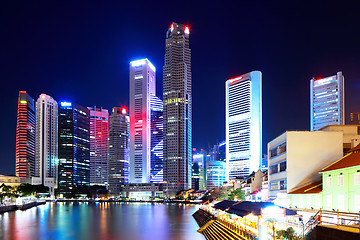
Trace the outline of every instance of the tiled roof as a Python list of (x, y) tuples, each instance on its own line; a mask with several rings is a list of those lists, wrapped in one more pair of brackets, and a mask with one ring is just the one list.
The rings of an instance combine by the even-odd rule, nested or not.
[(315, 182), (314, 182), (307, 185), (303, 187), (293, 191), (289, 192), (289, 194), (311, 194), (318, 193), (322, 192), (322, 180), (319, 181)]
[(348, 153), (356, 151), (360, 151), (360, 144), (358, 144), (358, 145), (348, 151)]
[(323, 172), (335, 170), (345, 168), (357, 166), (360, 166), (360, 152), (358, 151), (354, 153), (354, 152), (348, 154), (342, 158), (328, 166), (323, 169), (319, 172)]

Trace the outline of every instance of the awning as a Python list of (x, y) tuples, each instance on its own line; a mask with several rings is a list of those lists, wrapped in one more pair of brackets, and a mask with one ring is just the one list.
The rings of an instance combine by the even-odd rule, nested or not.
[(218, 203), (214, 205), (215, 210), (216, 209), (219, 209), (223, 211), (226, 209), (230, 208), (230, 207), (236, 203), (238, 202), (234, 201), (225, 200), (223, 201)]

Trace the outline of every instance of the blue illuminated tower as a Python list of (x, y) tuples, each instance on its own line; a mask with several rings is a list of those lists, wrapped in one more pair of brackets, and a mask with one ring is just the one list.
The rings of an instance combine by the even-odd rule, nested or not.
[(261, 85), (262, 79), (262, 75), (260, 71), (254, 71), (226, 81), (226, 177), (227, 181), (234, 178), (244, 178), (249, 175), (252, 171), (257, 171), (262, 158), (262, 89)]
[(58, 150), (59, 161), (58, 170), (58, 193), (67, 196), (72, 196), (78, 193), (85, 193), (90, 184), (90, 112), (87, 108), (75, 103), (67, 102), (61, 102), (59, 107), (58, 126), (58, 141), (59, 145)]

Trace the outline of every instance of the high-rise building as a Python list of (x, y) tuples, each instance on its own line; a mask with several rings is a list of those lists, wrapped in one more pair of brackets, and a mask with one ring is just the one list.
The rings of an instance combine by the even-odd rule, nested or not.
[(120, 194), (121, 186), (129, 182), (129, 118), (125, 107), (121, 108), (115, 107), (112, 109), (112, 113), (109, 118), (109, 156), (108, 160), (109, 184), (109, 193), (112, 195), (116, 195)]
[(222, 186), (225, 181), (225, 174), (226, 170), (225, 168), (226, 164), (225, 161), (217, 160), (211, 160), (206, 163), (206, 188), (207, 190), (211, 190), (216, 187)]
[(150, 128), (151, 134), (151, 157), (150, 162), (151, 160), (150, 181), (152, 183), (163, 183), (163, 103), (160, 99), (155, 96), (151, 95), (151, 100), (150, 104), (151, 112), (151, 124)]
[(254, 171), (258, 171), (262, 156), (262, 89), (261, 85), (262, 81), (262, 75), (260, 71), (254, 71), (226, 81), (226, 171), (226, 180), (237, 178), (244, 178)]
[(56, 101), (50, 96), (45, 94), (41, 94), (38, 99), (36, 103), (36, 138), (35, 147), (35, 177), (32, 178), (32, 184), (41, 184), (50, 188), (51, 195), (55, 194), (54, 193), (54, 189), (57, 185), (57, 173), (58, 151), (58, 105)]
[(204, 153), (196, 153), (198, 154), (193, 154), (192, 167), (192, 179), (191, 184), (192, 184), (191, 188), (195, 190), (205, 190), (206, 186), (206, 182), (205, 173), (206, 169), (205, 168), (205, 160), (206, 154)]
[(163, 144), (164, 152), (164, 181), (165, 185), (164, 190), (171, 196), (179, 190), (188, 189), (191, 187), (191, 175), (192, 139), (192, 96), (191, 51), (189, 47), (189, 27), (176, 23), (172, 23), (166, 34), (165, 53), (165, 64), (163, 68), (163, 98), (164, 140)]
[(90, 185), (97, 185), (108, 186), (108, 152), (109, 118), (109, 114), (107, 109), (99, 108), (93, 107), (87, 107), (90, 111)]
[(22, 178), (26, 178), (30, 179), (30, 177), (34, 176), (35, 146), (35, 110), (34, 101), (32, 97), (25, 91), (19, 91), (17, 116), (16, 137), (16, 176)]
[(58, 193), (66, 196), (84, 192), (90, 186), (90, 112), (87, 108), (75, 103), (67, 102), (61, 102), (59, 107), (58, 128), (59, 135), (58, 140), (59, 145), (58, 150), (59, 161), (58, 170)]
[(317, 79), (313, 78), (310, 82), (310, 104), (311, 112), (310, 110), (311, 122), (311, 131), (316, 131), (328, 125), (345, 125), (345, 115), (344, 92), (344, 77), (340, 71), (336, 75), (321, 79)]
[(143, 59), (130, 62), (130, 106), (129, 110), (130, 116), (130, 183), (150, 183), (156, 176), (156, 174), (162, 170), (162, 101), (156, 97), (156, 81), (155, 68), (151, 62), (147, 59)]

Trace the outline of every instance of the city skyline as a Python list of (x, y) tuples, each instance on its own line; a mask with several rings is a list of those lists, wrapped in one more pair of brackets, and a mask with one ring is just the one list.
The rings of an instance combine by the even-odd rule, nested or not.
[[(160, 70), (163, 65), (164, 47), (164, 32), (173, 20), (186, 23), (190, 26), (193, 52), (193, 83), (194, 109), (198, 109), (194, 114), (193, 145), (204, 147), (225, 139), (224, 108), (224, 83), (227, 79), (252, 70), (259, 70), (263, 72), (263, 121), (264, 145), (287, 129), (309, 129), (309, 100), (308, 81), (313, 77), (319, 78), (329, 76), (338, 71), (342, 71), (346, 77), (345, 90), (346, 95), (345, 118), (349, 119), (349, 113), (359, 111), (354, 103), (359, 102), (359, 97), (356, 93), (359, 89), (360, 74), (357, 70), (359, 49), (356, 44), (359, 38), (351, 27), (356, 24), (354, 11), (344, 5), (334, 19), (330, 19), (325, 10), (336, 10), (335, 5), (315, 6), (311, 11), (301, 7), (295, 11), (297, 6), (289, 4), (292, 10), (285, 12), (285, 17), (294, 13), (304, 13), (310, 16), (304, 23), (305, 33), (299, 35), (295, 32), (299, 26), (295, 17), (290, 17), (289, 22), (295, 27), (284, 30), (287, 25), (281, 22), (281, 17), (273, 16), (269, 24), (257, 21), (247, 26), (239, 25), (240, 33), (231, 32), (239, 22), (231, 23), (227, 15), (231, 15), (232, 11), (229, 6), (229, 13), (219, 8), (219, 16), (207, 25), (192, 13), (181, 15), (180, 10), (157, 19), (149, 19), (151, 25), (142, 28), (145, 32), (140, 35), (132, 30), (145, 16), (126, 26), (122, 25), (118, 28), (114, 28), (99, 38), (92, 39), (92, 34), (83, 34), (93, 25), (87, 24), (80, 31), (85, 37), (73, 43), (68, 39), (67, 30), (59, 28), (63, 35), (58, 42), (50, 35), (43, 48), (42, 29), (47, 25), (31, 18), (27, 24), (38, 23), (39, 29), (30, 28), (32, 38), (28, 39), (28, 43), (16, 38), (22, 34), (29, 35), (29, 31), (15, 23), (7, 24), (8, 39), (3, 40), (5, 48), (2, 52), (4, 58), (9, 60), (3, 67), (3, 79), (8, 79), (7, 86), (1, 95), (10, 102), (2, 101), (1, 106), (9, 115), (8, 119), (3, 119), (0, 126), (2, 132), (10, 137), (1, 141), (3, 168), (0, 173), (14, 174), (16, 99), (19, 90), (26, 90), (32, 96), (37, 96), (43, 92), (52, 96), (58, 101), (69, 100), (88, 106), (103, 106), (108, 109), (117, 106), (128, 106), (127, 63), (139, 57), (147, 57), (153, 60), (155, 66)], [(324, 42), (317, 38), (307, 41), (307, 37), (313, 33), (316, 36), (329, 34), (343, 26), (344, 39), (340, 43), (330, 38)], [(106, 82), (96, 90), (101, 92), (96, 98), (91, 94), (80, 90), (86, 82), (93, 83), (99, 81)], [(256, 24), (264, 29), (268, 26), (275, 32), (267, 35), (269, 42), (255, 39), (261, 34), (255, 30)], [(238, 39), (244, 30), (256, 35), (248, 40), (240, 40), (240, 46), (228, 38), (220, 39), (228, 33), (231, 38)], [(131, 41), (136, 37), (120, 36), (126, 40), (118, 42), (120, 32), (127, 29), (140, 40), (139, 36), (149, 36), (148, 43), (138, 40)], [(201, 44), (209, 30), (209, 26), (218, 31), (213, 42)], [(89, 51), (92, 43), (103, 39), (101, 46), (110, 45), (102, 50)], [(112, 27), (106, 17), (94, 30), (95, 33), (109, 24), (108, 31)], [(269, 16), (266, 6), (260, 6), (259, 12)], [(22, 9), (24, 16), (15, 15), (16, 19), (22, 19), (30, 13)], [(157, 72), (158, 82), (162, 82), (161, 70)], [(86, 44), (77, 50), (79, 42), (86, 40)], [(52, 24), (58, 25), (57, 19), (50, 17)], [(71, 52), (74, 59), (65, 64)], [(333, 49), (331, 53), (334, 58), (329, 58), (328, 48)], [(250, 10), (256, 6), (245, 5), (244, 8)], [(214, 22), (224, 15), (224, 22)], [(224, 47), (224, 41), (229, 41), (229, 47)], [(249, 51), (255, 52), (254, 56), (249, 58)], [(54, 43), (59, 43), (58, 48), (51, 47)], [(102, 62), (99, 66), (94, 67), (98, 60)], [(74, 24), (78, 26), (81, 22), (75, 20)], [(310, 51), (315, 51), (311, 54), (312, 59), (308, 58)], [(46, 19), (45, 15), (39, 14), (40, 18)], [(295, 107), (291, 107), (287, 102), (291, 102)], [(207, 51), (211, 46), (214, 52)], [(279, 11), (270, 6), (275, 13)], [(319, 25), (326, 27), (318, 30)], [(109, 88), (109, 84), (114, 85), (113, 89)], [(115, 16), (111, 10), (109, 16)], [(312, 23), (318, 28), (311, 28)], [(210, 53), (209, 58), (203, 53)], [(292, 44), (290, 40), (295, 40), (300, 38)], [(246, 59), (249, 63), (244, 62), (241, 58)], [(216, 70), (207, 72), (208, 68)], [(280, 104), (281, 108), (273, 109)], [(70, 87), (69, 82), (75, 82)], [(64, 57), (62, 51), (67, 52)], [(89, 20), (90, 16), (84, 16)]]

